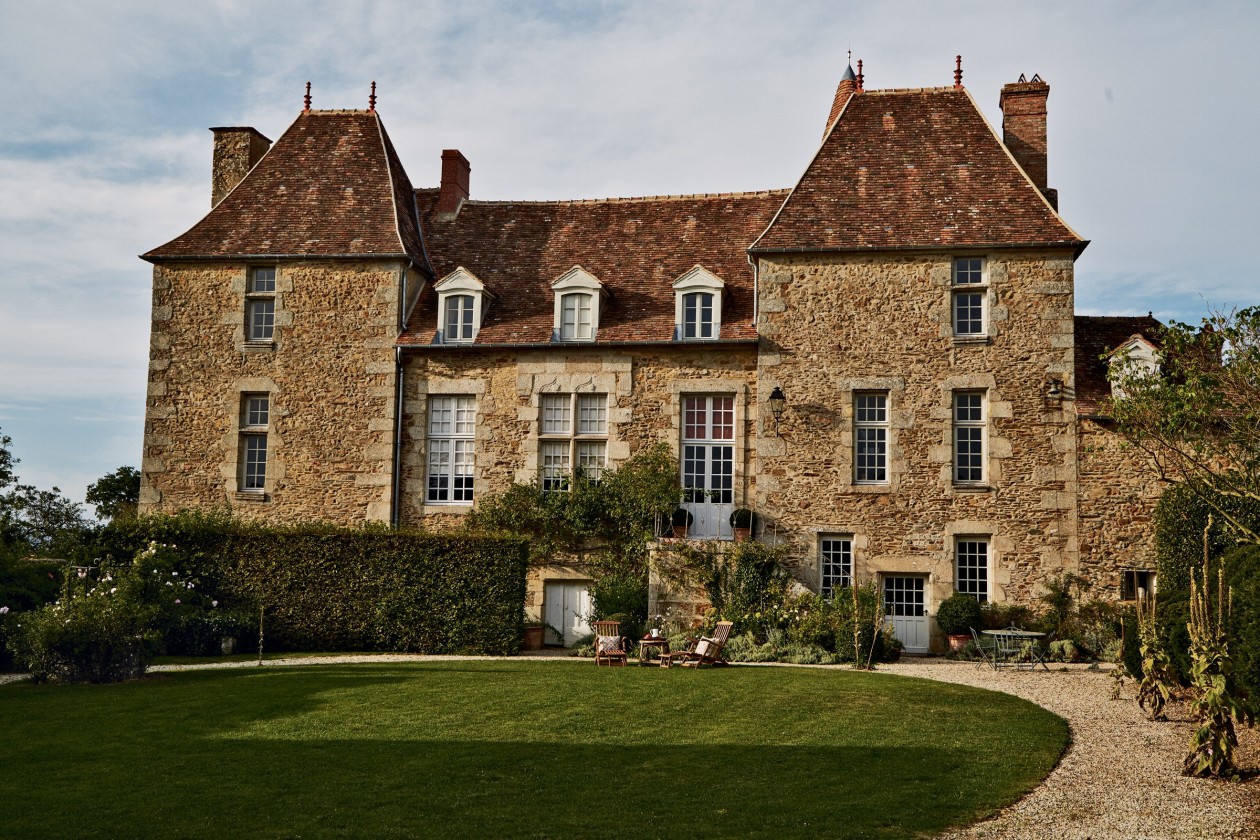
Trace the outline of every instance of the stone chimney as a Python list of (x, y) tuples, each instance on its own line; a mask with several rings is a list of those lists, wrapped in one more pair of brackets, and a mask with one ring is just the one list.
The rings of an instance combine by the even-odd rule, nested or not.
[(1053, 206), (1057, 209), (1057, 191), (1047, 187), (1047, 105), (1049, 85), (1036, 74), (1029, 82), (1022, 74), (1017, 82), (1005, 85), (1002, 89), (999, 103), (1003, 113), (1003, 141), (1012, 155)]
[(217, 127), (210, 129), (214, 134), (212, 177), (212, 207), (216, 206), (245, 176), (270, 148), (272, 142), (252, 127)]
[(456, 149), (443, 150), (439, 198), (434, 213), (451, 218), (457, 215), (463, 203), (469, 197), (470, 167), (469, 161)]

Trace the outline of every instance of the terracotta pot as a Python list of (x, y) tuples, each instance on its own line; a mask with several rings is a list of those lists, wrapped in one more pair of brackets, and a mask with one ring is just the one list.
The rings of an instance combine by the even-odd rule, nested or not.
[(674, 538), (681, 539), (686, 539), (688, 531), (688, 525), (672, 525)]
[(751, 538), (751, 527), (748, 528), (734, 527), (734, 539), (736, 542), (740, 542), (748, 540)]
[(525, 626), (524, 631), (523, 650), (534, 651), (543, 649), (544, 644), (545, 626)]
[(950, 648), (950, 652), (961, 652), (972, 639), (970, 634), (952, 634), (948, 636)]

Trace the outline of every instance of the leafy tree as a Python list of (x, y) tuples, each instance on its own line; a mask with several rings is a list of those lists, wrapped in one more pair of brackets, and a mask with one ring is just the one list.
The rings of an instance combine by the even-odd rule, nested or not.
[(99, 479), (88, 487), (85, 498), (88, 503), (95, 506), (97, 518), (103, 520), (134, 516), (137, 511), (141, 477), (138, 470), (129, 466), (123, 466)]
[(1173, 321), (1160, 333), (1159, 374), (1153, 374), (1134, 358), (1115, 361), (1110, 374), (1118, 394), (1109, 407), (1120, 432), (1137, 447), (1150, 455), (1164, 477), (1183, 484), (1208, 504), (1232, 528), (1241, 542), (1260, 544), (1260, 527), (1236, 515), (1237, 507), (1221, 503), (1221, 498), (1260, 501), (1260, 306), (1225, 312), (1214, 312), (1198, 327)]
[(27, 553), (50, 557), (68, 557), (77, 553), (90, 531), (90, 525), (82, 513), (81, 506), (62, 496), (59, 488), (40, 490), (30, 485), (18, 484), (12, 467), (19, 461), (10, 451), (11, 439), (0, 433), (0, 555), (19, 556)]

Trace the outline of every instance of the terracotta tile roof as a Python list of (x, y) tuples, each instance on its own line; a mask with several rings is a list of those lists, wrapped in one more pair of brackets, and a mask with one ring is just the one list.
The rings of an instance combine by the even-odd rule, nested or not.
[(1008, 154), (965, 89), (937, 88), (869, 91), (851, 97), (815, 157), (770, 226), (753, 245), (752, 251), (847, 250), (919, 247), (985, 246), (1018, 246), (1069, 243), (1083, 248), (1086, 243), (1054, 212)]
[(1110, 387), (1107, 377), (1107, 363), (1102, 357), (1125, 343), (1135, 335), (1140, 335), (1158, 348), (1163, 324), (1151, 316), (1079, 316), (1075, 316), (1075, 388), (1076, 410), (1078, 414), (1091, 415), (1101, 413), (1105, 407), (1105, 400), (1110, 397)]
[[(787, 191), (548, 202), (465, 202), (454, 220), (435, 213), (437, 189), (417, 190), (428, 253), (438, 279), (461, 266), (476, 275), (494, 295), (475, 343), (550, 343), (554, 322), (552, 281), (578, 264), (603, 283), (610, 296), (603, 302), (596, 343), (635, 341), (671, 341), (674, 329), (674, 281), (699, 263), (724, 281), (721, 340), (756, 340), (753, 318), (753, 273), (745, 250), (782, 202)], [(430, 345), (437, 327), (437, 300), (431, 286), (425, 289), (399, 344)]]
[(412, 187), (377, 113), (364, 111), (315, 111), (301, 114), (247, 176), (215, 207), (185, 234), (141, 256), (154, 262), (171, 259), (288, 256), (371, 256), (412, 257), (423, 264), (423, 246), (415, 211)]

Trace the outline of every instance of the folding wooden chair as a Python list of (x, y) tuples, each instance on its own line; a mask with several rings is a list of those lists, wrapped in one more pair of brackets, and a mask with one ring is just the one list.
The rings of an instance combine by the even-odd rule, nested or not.
[(593, 624), (595, 632), (595, 665), (626, 666), (628, 657), (626, 640), (620, 634), (619, 621), (598, 621)]
[(734, 623), (727, 621), (719, 621), (715, 627), (712, 637), (699, 637), (689, 650), (668, 654), (670, 664), (678, 660), (685, 667), (693, 667), (698, 668), (704, 665), (719, 666), (724, 666), (728, 664), (721, 654), (729, 636)]

